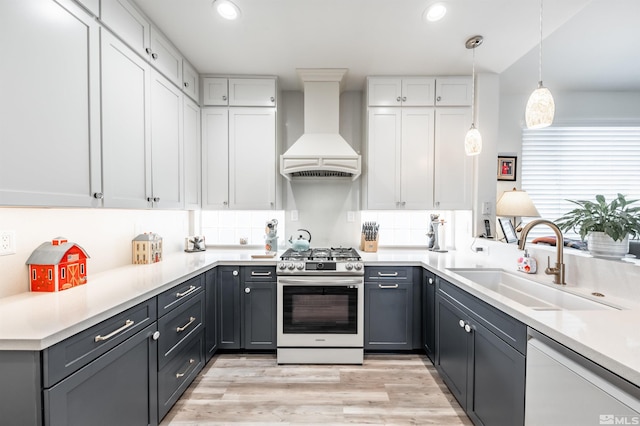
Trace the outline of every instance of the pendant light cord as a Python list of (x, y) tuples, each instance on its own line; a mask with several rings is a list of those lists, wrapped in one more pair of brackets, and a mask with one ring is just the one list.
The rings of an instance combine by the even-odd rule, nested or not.
[(472, 50), (472, 59), (473, 57), (472, 64), (472, 100), (471, 98), (472, 104), (472, 126), (475, 127), (475, 46)]
[(543, 30), (543, 0), (540, 0), (540, 20), (539, 24), (540, 30), (540, 34), (539, 55), (539, 86), (542, 86), (542, 52)]

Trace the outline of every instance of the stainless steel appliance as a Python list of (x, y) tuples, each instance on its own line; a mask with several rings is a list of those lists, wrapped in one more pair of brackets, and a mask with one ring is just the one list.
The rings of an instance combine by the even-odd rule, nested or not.
[(354, 248), (323, 248), (303, 251), (288, 250), (282, 255), (277, 267), (277, 360), (279, 364), (299, 363), (304, 364), (362, 364), (363, 360), (364, 324), (364, 267), (359, 254)]

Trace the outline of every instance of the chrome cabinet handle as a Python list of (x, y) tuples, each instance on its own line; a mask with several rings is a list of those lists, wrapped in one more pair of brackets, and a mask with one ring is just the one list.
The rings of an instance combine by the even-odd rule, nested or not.
[(103, 199), (104, 196), (102, 192), (97, 192), (93, 194), (93, 197), (96, 199)]
[(248, 286), (247, 288), (244, 289), (246, 290), (244, 290), (246, 294), (248, 294), (252, 291), (251, 290)]
[(407, 96), (403, 97), (402, 96), (402, 101), (405, 102), (407, 98), (405, 97)]
[(272, 95), (272, 97), (270, 97), (270, 101), (273, 102), (275, 101), (275, 99)]
[(437, 96), (436, 101), (440, 102), (441, 100), (441, 96)]
[(160, 332), (159, 331), (155, 331), (152, 335), (152, 339), (157, 341), (158, 340), (160, 336)]
[(226, 101), (227, 100), (227, 96), (225, 95), (223, 95), (222, 98), (222, 100)]
[(238, 275), (238, 271), (236, 270), (235, 269), (232, 273), (233, 276), (237, 276)]
[(378, 272), (378, 275), (381, 277), (394, 277), (398, 276), (398, 271), (391, 273), (386, 273)]
[(151, 197), (147, 197), (147, 201), (149, 202), (153, 202), (153, 198)]
[(176, 293), (176, 298), (181, 298), (193, 293), (197, 286), (191, 285), (187, 290), (181, 293), (180, 292)]
[(148, 46), (146, 49), (145, 47), (145, 51), (147, 54), (151, 54), (152, 51), (151, 50)]
[(187, 329), (196, 319), (195, 317), (190, 317), (188, 323), (181, 327), (177, 327), (176, 330), (176, 332), (181, 332)]
[(265, 272), (261, 272), (251, 271), (251, 276), (271, 276), (271, 271)]
[(160, 197), (154, 197), (153, 200), (154, 202), (158, 202), (160, 201)]
[(185, 82), (183, 83), (185, 88), (188, 88), (189, 86), (189, 82)]
[(385, 285), (379, 284), (379, 288), (384, 289), (394, 289), (398, 288), (398, 284), (389, 285)]
[(400, 102), (401, 101), (401, 97), (399, 95), (396, 99), (397, 102)]
[(176, 378), (180, 378), (186, 375), (190, 368), (190, 367), (195, 361), (194, 359), (190, 359), (188, 363), (187, 369), (182, 373), (176, 373)]
[(467, 323), (466, 325), (465, 323), (464, 330), (468, 333), (470, 333), (472, 329), (470, 325)]
[(433, 278), (429, 278), (428, 280), (428, 284), (433, 285), (434, 283), (434, 282)]
[(226, 202), (225, 200), (223, 203), (224, 206), (227, 206), (228, 204), (227, 200)]
[(152, 59), (156, 60), (158, 58), (158, 54), (156, 53), (152, 53), (151, 55)]
[(464, 328), (465, 324), (465, 321), (461, 319), (460, 321), (459, 319), (459, 326), (462, 328)]
[(134, 325), (136, 323), (132, 320), (127, 319), (123, 326), (119, 328), (104, 336), (99, 335), (95, 336), (94, 341), (94, 342), (98, 342), (107, 340), (111, 338), (130, 327)]

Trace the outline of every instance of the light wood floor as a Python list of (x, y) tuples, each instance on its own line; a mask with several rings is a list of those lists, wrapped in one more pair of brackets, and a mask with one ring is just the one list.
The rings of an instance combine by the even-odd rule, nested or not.
[(177, 425), (257, 424), (322, 424), (473, 425), (443, 383), (429, 360), (423, 355), (366, 355), (364, 365), (277, 365), (275, 355), (261, 354), (221, 354), (213, 358), (163, 420), (160, 426)]

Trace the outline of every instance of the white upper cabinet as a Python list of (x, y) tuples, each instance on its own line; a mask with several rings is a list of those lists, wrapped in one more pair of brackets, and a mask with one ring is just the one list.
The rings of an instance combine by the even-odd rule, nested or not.
[(173, 83), (179, 87), (183, 88), (183, 81), (182, 77), (183, 69), (183, 59), (180, 53), (169, 40), (164, 37), (153, 25), (151, 29), (150, 47), (151, 51), (150, 56), (152, 65)]
[(472, 209), (473, 157), (467, 156), (464, 149), (464, 139), (471, 123), (471, 110), (467, 107), (436, 108), (435, 125), (434, 200), (434, 207), (438, 209), (453, 210)]
[(368, 106), (434, 106), (435, 79), (430, 77), (369, 77), (367, 81)]
[(87, 12), (70, 0), (22, 0), (18, 1), (0, 1), (0, 36), (3, 60), (0, 64), (0, 92), (1, 96), (0, 119), (0, 205), (29, 206), (64, 206), (81, 207), (100, 206), (102, 194), (100, 139), (99, 25)]
[(256, 79), (244, 78), (240, 79), (232, 77), (229, 81), (229, 106), (276, 106), (276, 80), (269, 78)]
[(436, 106), (470, 106), (472, 101), (472, 77), (438, 77), (436, 81), (435, 91), (436, 95), (435, 102)]
[(191, 210), (200, 208), (201, 180), (201, 157), (200, 142), (201, 126), (200, 118), (201, 112), (197, 104), (191, 98), (183, 97), (183, 125), (184, 157), (184, 189), (185, 209)]
[(228, 78), (207, 77), (202, 78), (202, 89), (203, 99), (202, 104), (206, 106), (224, 106), (228, 105)]
[(143, 57), (147, 57), (151, 52), (150, 40), (151, 36), (150, 31), (151, 26), (149, 21), (127, 0), (101, 0), (101, 21), (134, 50)]
[(202, 191), (202, 208), (215, 209), (227, 209), (229, 205), (228, 191), (229, 175), (228, 117), (229, 113), (226, 107), (202, 108), (202, 180), (203, 184)]
[(83, 6), (90, 12), (95, 16), (99, 16), (100, 10), (100, 0), (76, 0), (77, 2)]
[(367, 209), (427, 209), (433, 207), (433, 163), (434, 141), (434, 108), (370, 108), (368, 113), (367, 178)]
[(183, 79), (182, 88), (183, 92), (188, 96), (194, 101), (198, 104), (200, 102), (199, 97), (200, 90), (199, 89), (199, 78), (198, 73), (195, 69), (187, 60), (183, 59), (182, 68), (182, 81)]

